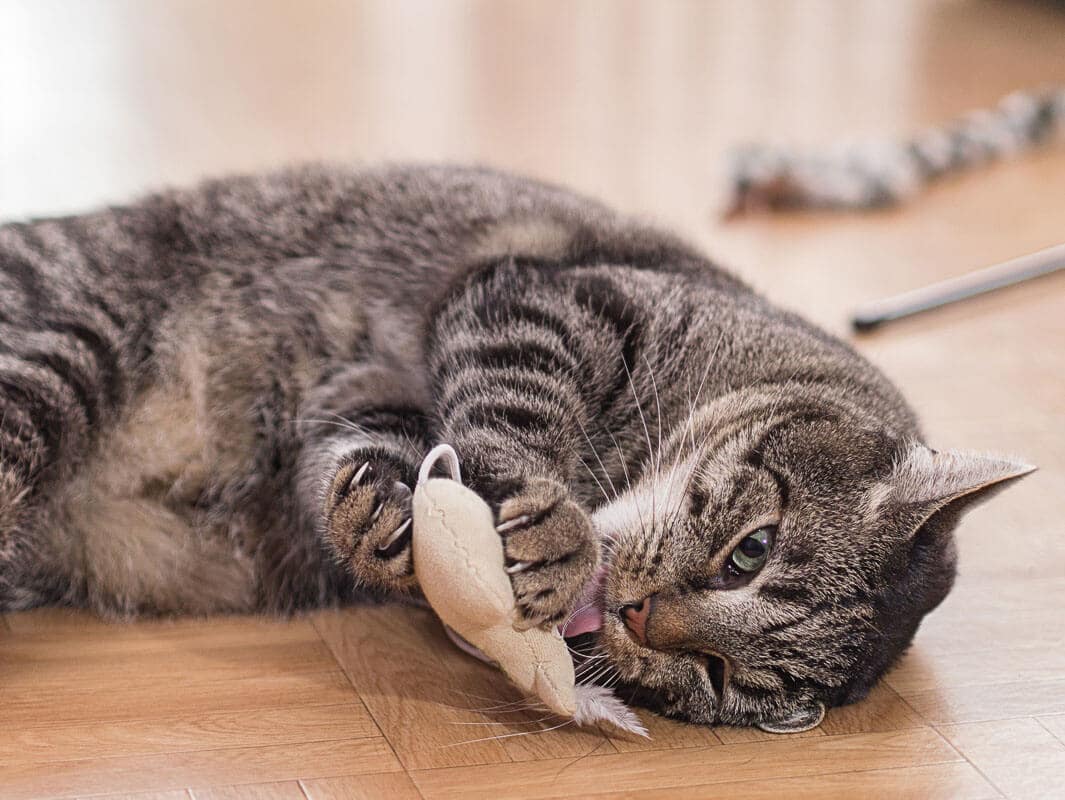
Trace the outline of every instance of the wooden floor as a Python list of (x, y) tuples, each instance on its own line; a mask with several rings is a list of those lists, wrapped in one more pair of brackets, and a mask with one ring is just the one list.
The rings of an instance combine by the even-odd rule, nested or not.
[[(67, 211), (201, 175), (307, 158), (479, 160), (562, 181), (678, 228), (776, 299), (841, 332), (854, 304), (1065, 241), (1065, 147), (941, 185), (900, 211), (846, 218), (821, 215), (719, 222), (721, 157), (729, 144), (749, 137), (817, 144), (839, 136), (903, 132), (994, 100), (1011, 89), (1065, 80), (1065, 15), (1022, 2), (830, 2), (632, 3), (198, 2), (143, 3), (0, 0), (0, 217)], [(912, 651), (865, 703), (831, 712), (820, 728), (796, 737), (675, 725), (647, 715), (652, 742), (550, 725), (536, 715), (479, 711), (514, 699), (499, 675), (453, 650), (424, 611), (382, 607), (326, 612), (287, 622), (244, 618), (109, 625), (78, 614), (44, 610), (0, 619), (0, 797), (276, 798), (615, 797), (1051, 797), (1065, 789), (1065, 274), (885, 330), (858, 346), (896, 379), (921, 411), (933, 444), (1014, 452), (1040, 465), (1042, 470), (967, 519), (959, 532), (962, 570), (956, 591), (922, 628)]]

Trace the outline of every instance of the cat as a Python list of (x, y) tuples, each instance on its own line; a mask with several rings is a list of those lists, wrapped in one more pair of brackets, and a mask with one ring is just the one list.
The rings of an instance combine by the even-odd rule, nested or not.
[(410, 491), (420, 458), (438, 441), (455, 446), (467, 480), (494, 508), (518, 605), (527, 625), (557, 625), (594, 646), (620, 696), (690, 723), (752, 725), (783, 733), (817, 725), (827, 707), (860, 700), (909, 644), (923, 616), (948, 594), (955, 571), (954, 525), (963, 510), (1034, 469), (1013, 459), (934, 450), (924, 443), (916, 418), (892, 384), (849, 346), (773, 305), (680, 240), (563, 189), (487, 169), (429, 165), (358, 169), (322, 165), (213, 181), (87, 215), (6, 224), (0, 238), (0, 611), (54, 604), (89, 608), (111, 617), (260, 611), (282, 613), (352, 600), (367, 593), (418, 596), (410, 549)]

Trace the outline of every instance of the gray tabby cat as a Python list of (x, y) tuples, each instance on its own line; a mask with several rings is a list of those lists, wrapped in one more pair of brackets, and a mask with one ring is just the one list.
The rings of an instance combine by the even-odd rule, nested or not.
[(627, 697), (693, 723), (753, 724), (784, 732), (816, 725), (825, 707), (859, 700), (908, 645), (922, 617), (945, 597), (955, 572), (953, 526), (964, 508), (1033, 468), (1009, 460), (930, 450), (897, 390), (849, 347), (762, 299), (680, 241), (557, 188), (485, 170), (440, 167), (351, 171), (315, 168), (213, 182), (100, 213), (6, 225), (0, 237), (0, 611), (63, 603), (117, 616), (262, 610), (284, 612), (347, 600), (362, 590), (416, 593), (410, 553), (410, 488), (419, 458), (437, 441), (455, 445), (470, 482), (496, 509), (516, 598), (530, 625), (564, 623), (590, 585), (602, 618), (591, 628)]

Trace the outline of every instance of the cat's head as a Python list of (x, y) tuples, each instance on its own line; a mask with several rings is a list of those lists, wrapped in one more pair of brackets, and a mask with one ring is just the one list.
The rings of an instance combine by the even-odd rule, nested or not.
[(615, 672), (620, 696), (692, 722), (755, 725), (774, 732), (801, 731), (819, 723), (826, 708), (860, 699), (909, 644), (923, 616), (941, 602), (951, 587), (955, 571), (954, 525), (965, 508), (1035, 468), (1016, 461), (928, 449), (913, 436), (893, 431), (866, 410), (811, 395), (775, 393), (726, 396), (700, 410), (684, 428), (672, 432), (657, 459), (632, 486), (594, 515), (609, 553), (602, 586), (603, 621), (597, 638)]

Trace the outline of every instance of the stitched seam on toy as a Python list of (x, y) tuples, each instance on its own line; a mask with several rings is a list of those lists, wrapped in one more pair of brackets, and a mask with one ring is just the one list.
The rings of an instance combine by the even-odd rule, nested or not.
[(439, 519), (442, 527), (450, 534), (456, 545), (462, 552), (468, 574), (474, 577), (479, 587), (486, 592), (489, 590), (480, 574), (480, 569), (471, 562), (470, 551), (463, 538), (448, 523), (446, 510), (440, 507), (434, 502), (429, 514)]

